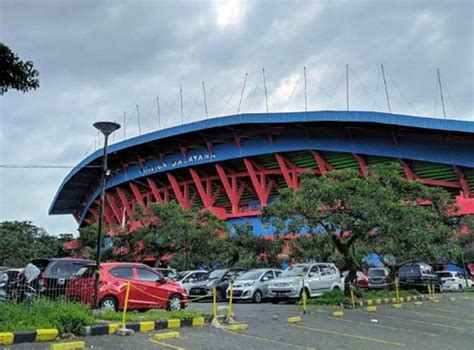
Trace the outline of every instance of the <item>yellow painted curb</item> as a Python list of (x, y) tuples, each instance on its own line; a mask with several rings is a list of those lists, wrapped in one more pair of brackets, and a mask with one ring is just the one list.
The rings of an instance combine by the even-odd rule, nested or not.
[(204, 317), (196, 317), (192, 319), (192, 326), (204, 326), (205, 322), (205, 321)]
[(142, 321), (144, 322), (140, 322), (139, 327), (140, 325), (140, 332), (147, 332), (155, 329), (155, 322), (153, 321)]
[(0, 332), (0, 345), (9, 345), (13, 343), (14, 338), (14, 334), (11, 332)]
[(403, 303), (405, 299), (402, 297), (400, 297), (399, 300), (399, 302)]
[(367, 305), (372, 305), (373, 303), (372, 299), (368, 299), (367, 301)]
[(456, 299), (453, 297), (451, 297), (448, 299), (452, 302), (454, 302)]
[(248, 328), (248, 324), (242, 323), (238, 323), (240, 324), (232, 324), (228, 326), (228, 330), (230, 331), (247, 330)]
[(395, 298), (391, 298), (391, 302), (393, 303), (397, 303), (397, 299)]
[(407, 298), (406, 296), (406, 301), (409, 302), (413, 299), (411, 298), (413, 297), (409, 296)]
[(416, 305), (421, 305), (424, 303), (421, 301), (417, 301), (413, 303)]
[(400, 304), (392, 304), (392, 307), (396, 309), (401, 309), (402, 307), (402, 305)]
[(168, 328), (177, 328), (181, 327), (181, 320), (179, 319), (171, 319), (169, 320), (168, 321)]
[(180, 337), (180, 333), (176, 331), (174, 331), (170, 332), (158, 333), (153, 335), (153, 339), (158, 341), (167, 339), (178, 338)]
[(37, 329), (36, 332), (36, 337), (35, 341), (39, 342), (52, 341), (56, 339), (58, 335), (58, 329)]
[(383, 299), (385, 304), (389, 304), (390, 303), (390, 299), (389, 298), (385, 298)]
[(332, 314), (333, 317), (343, 317), (344, 313), (343, 311), (334, 311)]
[(115, 334), (117, 330), (121, 327), (121, 324), (119, 323), (112, 323), (114, 324), (109, 324), (109, 334)]
[(288, 317), (287, 320), (288, 323), (297, 323), (302, 321), (302, 318), (299, 316), (296, 316), (292, 317)]
[(373, 312), (377, 311), (377, 307), (375, 306), (369, 306), (365, 309), (369, 312)]
[(379, 305), (382, 304), (382, 300), (380, 299), (375, 299), (375, 303)]
[(434, 297), (431, 301), (435, 303), (439, 303), (439, 299), (434, 299)]
[(467, 296), (462, 297), (466, 300), (467, 300), (471, 299)]
[(362, 307), (364, 305), (363, 301), (360, 301), (358, 302), (360, 307)]
[(55, 343), (50, 345), (49, 350), (83, 350), (85, 347), (85, 342), (83, 341), (73, 341), (75, 342)]

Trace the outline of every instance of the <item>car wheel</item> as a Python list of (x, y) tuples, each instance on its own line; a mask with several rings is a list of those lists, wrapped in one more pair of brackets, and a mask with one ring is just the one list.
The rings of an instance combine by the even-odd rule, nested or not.
[(338, 286), (334, 286), (332, 289), (332, 291), (340, 291), (340, 288)]
[(256, 290), (254, 293), (253, 298), (253, 302), (256, 303), (261, 303), (262, 299), (262, 294), (260, 290)]
[(117, 311), (118, 309), (118, 304), (117, 300), (113, 297), (112, 298), (111, 296), (103, 298), (99, 304), (99, 307), (104, 310)]
[(465, 290), (464, 289), (462, 285), (463, 284), (459, 284), (458, 286), (458, 290), (461, 291)]
[(169, 299), (167, 305), (167, 310), (170, 311), (179, 311), (182, 309), (182, 305), (181, 296), (177, 294), (173, 294)]

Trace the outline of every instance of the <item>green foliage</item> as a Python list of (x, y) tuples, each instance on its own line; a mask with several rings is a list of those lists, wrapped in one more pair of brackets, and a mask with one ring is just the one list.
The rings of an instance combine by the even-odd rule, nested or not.
[[(163, 309), (157, 309), (155, 310), (151, 310), (144, 312), (128, 312), (126, 318), (127, 322), (154, 321), (165, 321), (171, 319), (188, 319), (196, 317), (202, 317), (209, 316), (210, 312), (194, 310), (167, 311)], [(121, 321), (122, 317), (122, 313), (120, 312), (106, 311), (106, 312), (98, 314), (94, 317), (98, 320), (115, 321)]]
[(34, 258), (62, 257), (68, 254), (63, 248), (64, 243), (72, 239), (72, 235), (68, 234), (62, 234), (57, 237), (48, 235), (44, 229), (36, 226), (28, 221), (5, 221), (0, 223), (0, 266), (19, 267), (23, 267)]
[[(325, 293), (319, 297), (315, 298), (311, 298), (307, 299), (307, 305), (339, 305), (344, 304), (349, 302), (349, 300), (342, 291), (338, 290), (336, 290)], [(300, 304), (302, 303), (301, 301)]]
[[(341, 270), (347, 269), (351, 272), (345, 282), (352, 281), (355, 277), (355, 272), (364, 268), (363, 258), (373, 251), (383, 256), (392, 255), (396, 257), (396, 266), (390, 266), (394, 269), (408, 261), (445, 262), (456, 253), (456, 245), (451, 239), (453, 235), (451, 219), (448, 213), (452, 211), (447, 193), (440, 189), (426, 186), (418, 182), (408, 181), (401, 176), (399, 167), (395, 165), (370, 168), (364, 178), (360, 177), (358, 172), (351, 170), (342, 170), (329, 172), (320, 177), (310, 174), (303, 177), (299, 188), (295, 190), (287, 188), (280, 191), (279, 197), (263, 210), (263, 221), (274, 226), (278, 232), (287, 233), (300, 232), (303, 228), (309, 234), (294, 241), (292, 257), (301, 261), (311, 259), (336, 262)], [(419, 199), (430, 201), (430, 205), (419, 205)]]
[[(460, 226), (460, 230), (465, 229), (467, 232), (460, 234), (458, 238), (460, 246), (464, 255), (464, 261), (467, 265), (467, 263), (474, 263), (474, 215), (466, 215), (461, 219)], [(458, 262), (462, 265), (462, 260)]]
[(58, 328), (60, 335), (71, 333), (78, 334), (83, 326), (93, 325), (95, 321), (90, 309), (84, 305), (76, 303), (67, 303), (60, 301), (55, 301), (41, 299), (34, 301), (33, 305), (10, 303), (0, 303), (0, 332), (13, 331), (21, 331), (34, 330), (38, 328)]
[(13, 89), (25, 92), (39, 87), (38, 72), (34, 67), (33, 62), (29, 61), (24, 62), (14, 53), (11, 50), (8, 46), (3, 43), (0, 43), (0, 67), (2, 67), (0, 71), (0, 95), (2, 95), (10, 89)]

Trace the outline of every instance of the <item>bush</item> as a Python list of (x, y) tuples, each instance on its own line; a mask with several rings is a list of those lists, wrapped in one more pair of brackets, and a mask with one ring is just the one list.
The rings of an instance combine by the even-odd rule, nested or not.
[(23, 331), (34, 330), (40, 328), (57, 328), (60, 335), (71, 333), (77, 334), (83, 326), (93, 325), (95, 321), (91, 311), (88, 307), (77, 303), (66, 303), (62, 301), (54, 301), (43, 299), (35, 300), (32, 305), (25, 304), (5, 303), (0, 303), (0, 332), (13, 331)]
[[(369, 290), (367, 291), (360, 291), (357, 293), (357, 297), (363, 299), (374, 299), (395, 298), (396, 296), (396, 292), (394, 291), (382, 290)], [(416, 296), (420, 295), (419, 291), (413, 290), (399, 290), (399, 297)]]
[(315, 298), (308, 299), (307, 302), (308, 305), (338, 305), (343, 304), (349, 302), (349, 300), (342, 291), (338, 290), (333, 290), (335, 291), (328, 292), (323, 294), (322, 296)]
[[(207, 316), (211, 313), (193, 310), (168, 311), (161, 309), (159, 310), (150, 310), (146, 312), (127, 312), (126, 319), (127, 322), (152, 321), (165, 321), (171, 319), (188, 319), (196, 317)], [(94, 316), (99, 320), (116, 321), (121, 321), (122, 317), (122, 313), (120, 312), (107, 311), (98, 315)]]

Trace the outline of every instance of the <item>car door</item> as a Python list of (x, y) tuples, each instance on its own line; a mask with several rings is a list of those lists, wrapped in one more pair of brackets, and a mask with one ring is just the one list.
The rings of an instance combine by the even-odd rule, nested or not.
[(320, 271), (318, 265), (312, 265), (308, 273), (307, 282), (305, 281), (309, 286), (310, 290), (310, 294), (311, 296), (317, 293), (321, 293), (322, 288)]
[(269, 283), (275, 278), (275, 275), (273, 270), (268, 270), (270, 271), (265, 272), (259, 281), (260, 281), (260, 288), (264, 297), (267, 295), (268, 287)]
[(149, 308), (158, 307), (162, 308), (166, 307), (167, 302), (169, 295), (168, 291), (162, 287), (165, 280), (163, 276), (152, 270), (144, 267), (135, 267), (136, 274), (134, 278), (134, 285), (137, 292), (138, 298), (137, 302), (141, 308)]
[[(119, 266), (111, 269), (108, 273), (112, 278), (111, 285), (108, 289), (111, 292), (121, 301), (120, 305), (124, 304), (127, 285), (128, 281), (133, 279), (133, 272), (131, 266)], [(131, 287), (129, 295), (128, 306), (130, 308), (136, 308), (137, 306), (138, 296), (137, 291), (132, 288)]]

